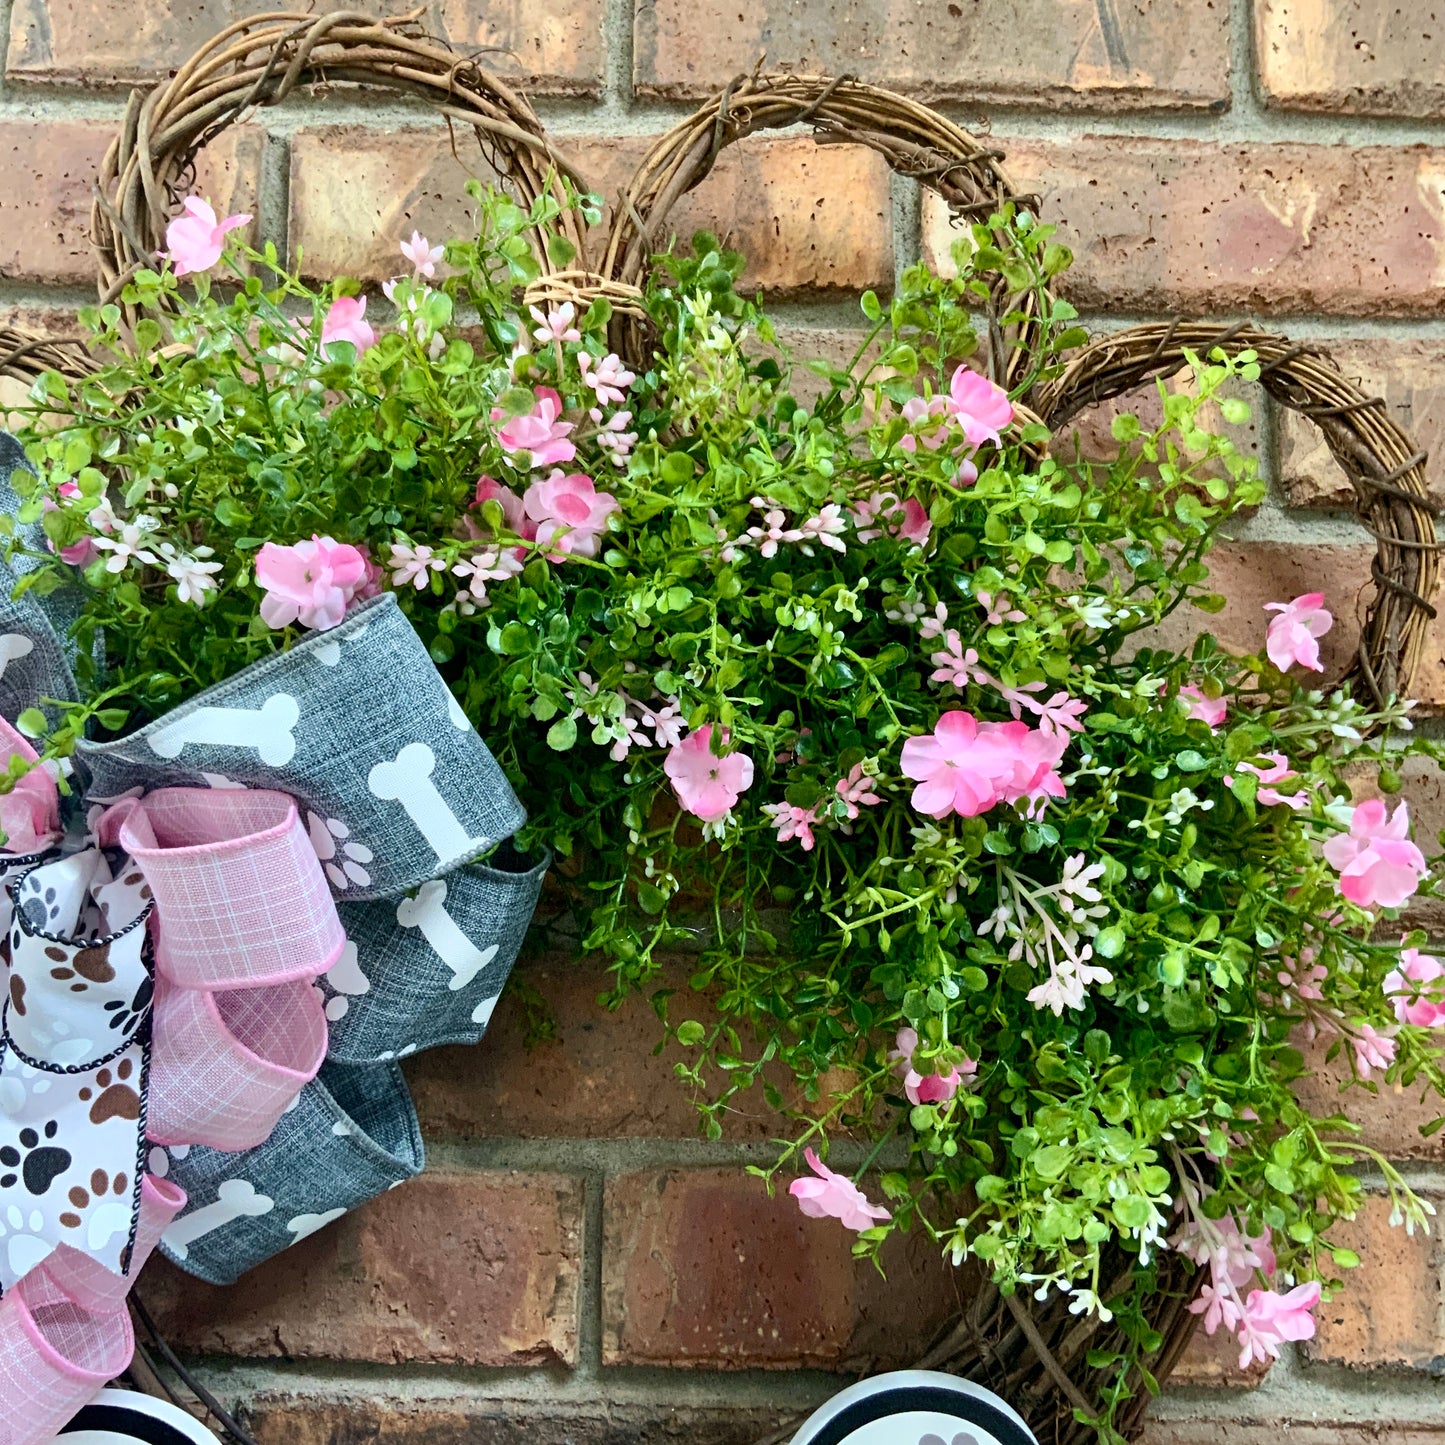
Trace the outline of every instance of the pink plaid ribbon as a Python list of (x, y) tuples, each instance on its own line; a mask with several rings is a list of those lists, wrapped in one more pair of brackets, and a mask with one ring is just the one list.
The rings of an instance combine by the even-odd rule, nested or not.
[[(261, 1144), (324, 1061), (328, 1036), (323, 1002), (312, 982), (339, 958), (346, 939), (327, 883), (292, 797), (261, 790), (172, 788), (117, 802), (94, 825), (99, 843), (125, 851), (154, 903), (149, 926), (155, 947), (155, 984), (146, 1137), (158, 1143), (242, 1150)], [(60, 1244), (0, 1299), (0, 1445), (42, 1445), (130, 1359), (134, 1343), (124, 1301), (130, 1282), (186, 1199), (182, 1190), (147, 1175), (142, 1183), (135, 1246), (124, 1277), (73, 1245)], [(35, 769), (35, 799), (21, 797), (2, 818), (7, 831), (18, 837), (30, 803), (38, 827), (51, 821), (39, 769)], [(19, 749), (0, 719), (0, 743)]]
[[(44, 1445), (106, 1384), (128, 1366), (134, 1345), (131, 1321), (124, 1300), (129, 1284), (77, 1250), (62, 1245), (0, 1300), (0, 1445)], [(175, 1185), (148, 1177), (144, 1183), (132, 1273), (140, 1267), (187, 1198)]]

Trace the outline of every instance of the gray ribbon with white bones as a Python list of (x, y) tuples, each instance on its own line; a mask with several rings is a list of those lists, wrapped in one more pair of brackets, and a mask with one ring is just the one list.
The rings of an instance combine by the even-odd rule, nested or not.
[[(333, 889), (349, 944), (322, 982), (329, 1025), (328, 1062), (263, 1146), (236, 1154), (203, 1147), (151, 1150), (151, 1167), (184, 1187), (191, 1202), (161, 1243), (164, 1251), (190, 1273), (223, 1284), (367, 1199), (420, 1172), (424, 1155), (411, 1099), (393, 1060), (429, 1046), (480, 1040), (527, 929), (547, 864), (519, 859), (504, 845), (485, 862), (472, 861), (512, 836), (526, 816), (502, 771), (456, 702), (393, 596), (386, 594), (358, 607), (340, 626), (263, 660), (117, 742), (79, 745), (76, 778), (88, 808), (171, 786), (256, 787), (294, 796)], [(28, 598), (0, 602), (0, 712), (11, 718), (43, 697), (76, 695), (65, 649), (49, 619), (61, 620), (53, 598), (41, 607)], [(7, 477), (22, 457), (0, 437), (0, 510), (16, 505)]]

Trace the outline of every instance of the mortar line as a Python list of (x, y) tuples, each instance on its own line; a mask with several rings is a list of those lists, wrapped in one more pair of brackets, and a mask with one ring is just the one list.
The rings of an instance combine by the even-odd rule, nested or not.
[(1260, 91), (1253, 8), (1255, 0), (1231, 0), (1229, 19), (1229, 41), (1231, 96), (1231, 109), (1237, 118), (1243, 117), (1254, 123), (1267, 124), (1273, 113), (1266, 111)]
[(578, 1338), (575, 1377), (582, 1380), (596, 1379), (602, 1368), (602, 1340), (603, 1318), (602, 1276), (604, 1213), (606, 1175), (601, 1170), (591, 1170), (585, 1178), (581, 1264), (578, 1293)]
[[(602, 19), (604, 62), (604, 76), (600, 103), (589, 108), (578, 107), (594, 123), (615, 116), (622, 120), (630, 113), (634, 102), (634, 43), (633, 0), (602, 0)], [(543, 105), (538, 102), (539, 115)]]
[(14, 0), (0, 0), (0, 53), (3, 53), (3, 64), (0, 64), (0, 100), (11, 87), (4, 71), (8, 68), (11, 39), (11, 27), (14, 5)]

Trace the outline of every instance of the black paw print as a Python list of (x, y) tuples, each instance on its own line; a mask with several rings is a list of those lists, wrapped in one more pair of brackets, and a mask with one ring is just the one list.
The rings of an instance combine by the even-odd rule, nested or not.
[(117, 1000), (107, 1001), (103, 1008), (110, 1016), (107, 1021), (108, 1027), (128, 1035), (134, 1031), (151, 1007), (154, 991), (153, 979), (145, 977), (128, 1006)]
[[(81, 1186), (73, 1186), (67, 1193), (67, 1198), (76, 1211), (85, 1211), (94, 1199), (98, 1199), (108, 1193), (124, 1197), (129, 1186), (128, 1176), (122, 1172), (112, 1178), (104, 1171), (97, 1169), (90, 1175), (89, 1190)], [(67, 1211), (58, 1216), (59, 1221), (64, 1227), (72, 1229), (79, 1228), (82, 1222), (81, 1214)]]
[[(21, 1179), (30, 1195), (43, 1196), (59, 1176), (70, 1167), (72, 1156), (67, 1150), (49, 1143), (42, 1144), (40, 1131), (28, 1127), (21, 1130), (18, 1138), (19, 1148), (8, 1145), (0, 1148), (0, 1165), (11, 1171), (0, 1176), (0, 1188), (11, 1188)], [(43, 1126), (43, 1136), (46, 1141), (54, 1139), (58, 1129), (57, 1121), (51, 1120)]]
[(17, 908), (34, 931), (52, 931), (60, 912), (55, 887), (44, 887), (43, 881), (31, 874), (24, 879), (20, 887)]

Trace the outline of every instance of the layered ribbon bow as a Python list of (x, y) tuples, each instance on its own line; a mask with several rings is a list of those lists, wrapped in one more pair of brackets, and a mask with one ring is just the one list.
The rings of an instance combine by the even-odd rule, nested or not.
[[(77, 749), (78, 803), (63, 817), (54, 780), (36, 767), (0, 803), (8, 844), (0, 856), (0, 919), (7, 937), (0, 1051), (0, 1445), (40, 1445), (129, 1360), (132, 1344), (123, 1296), (155, 1246), (200, 1277), (222, 1283), (422, 1168), (416, 1117), (394, 1059), (428, 1045), (480, 1039), (532, 916), (545, 867), (493, 849), (524, 821), (520, 804), (389, 594), (362, 605), (339, 627), (257, 664), (122, 740)], [(30, 599), (0, 603), (0, 715), (76, 694), (64, 650), (49, 617)], [(28, 743), (0, 719), (0, 745), (33, 760)]]

